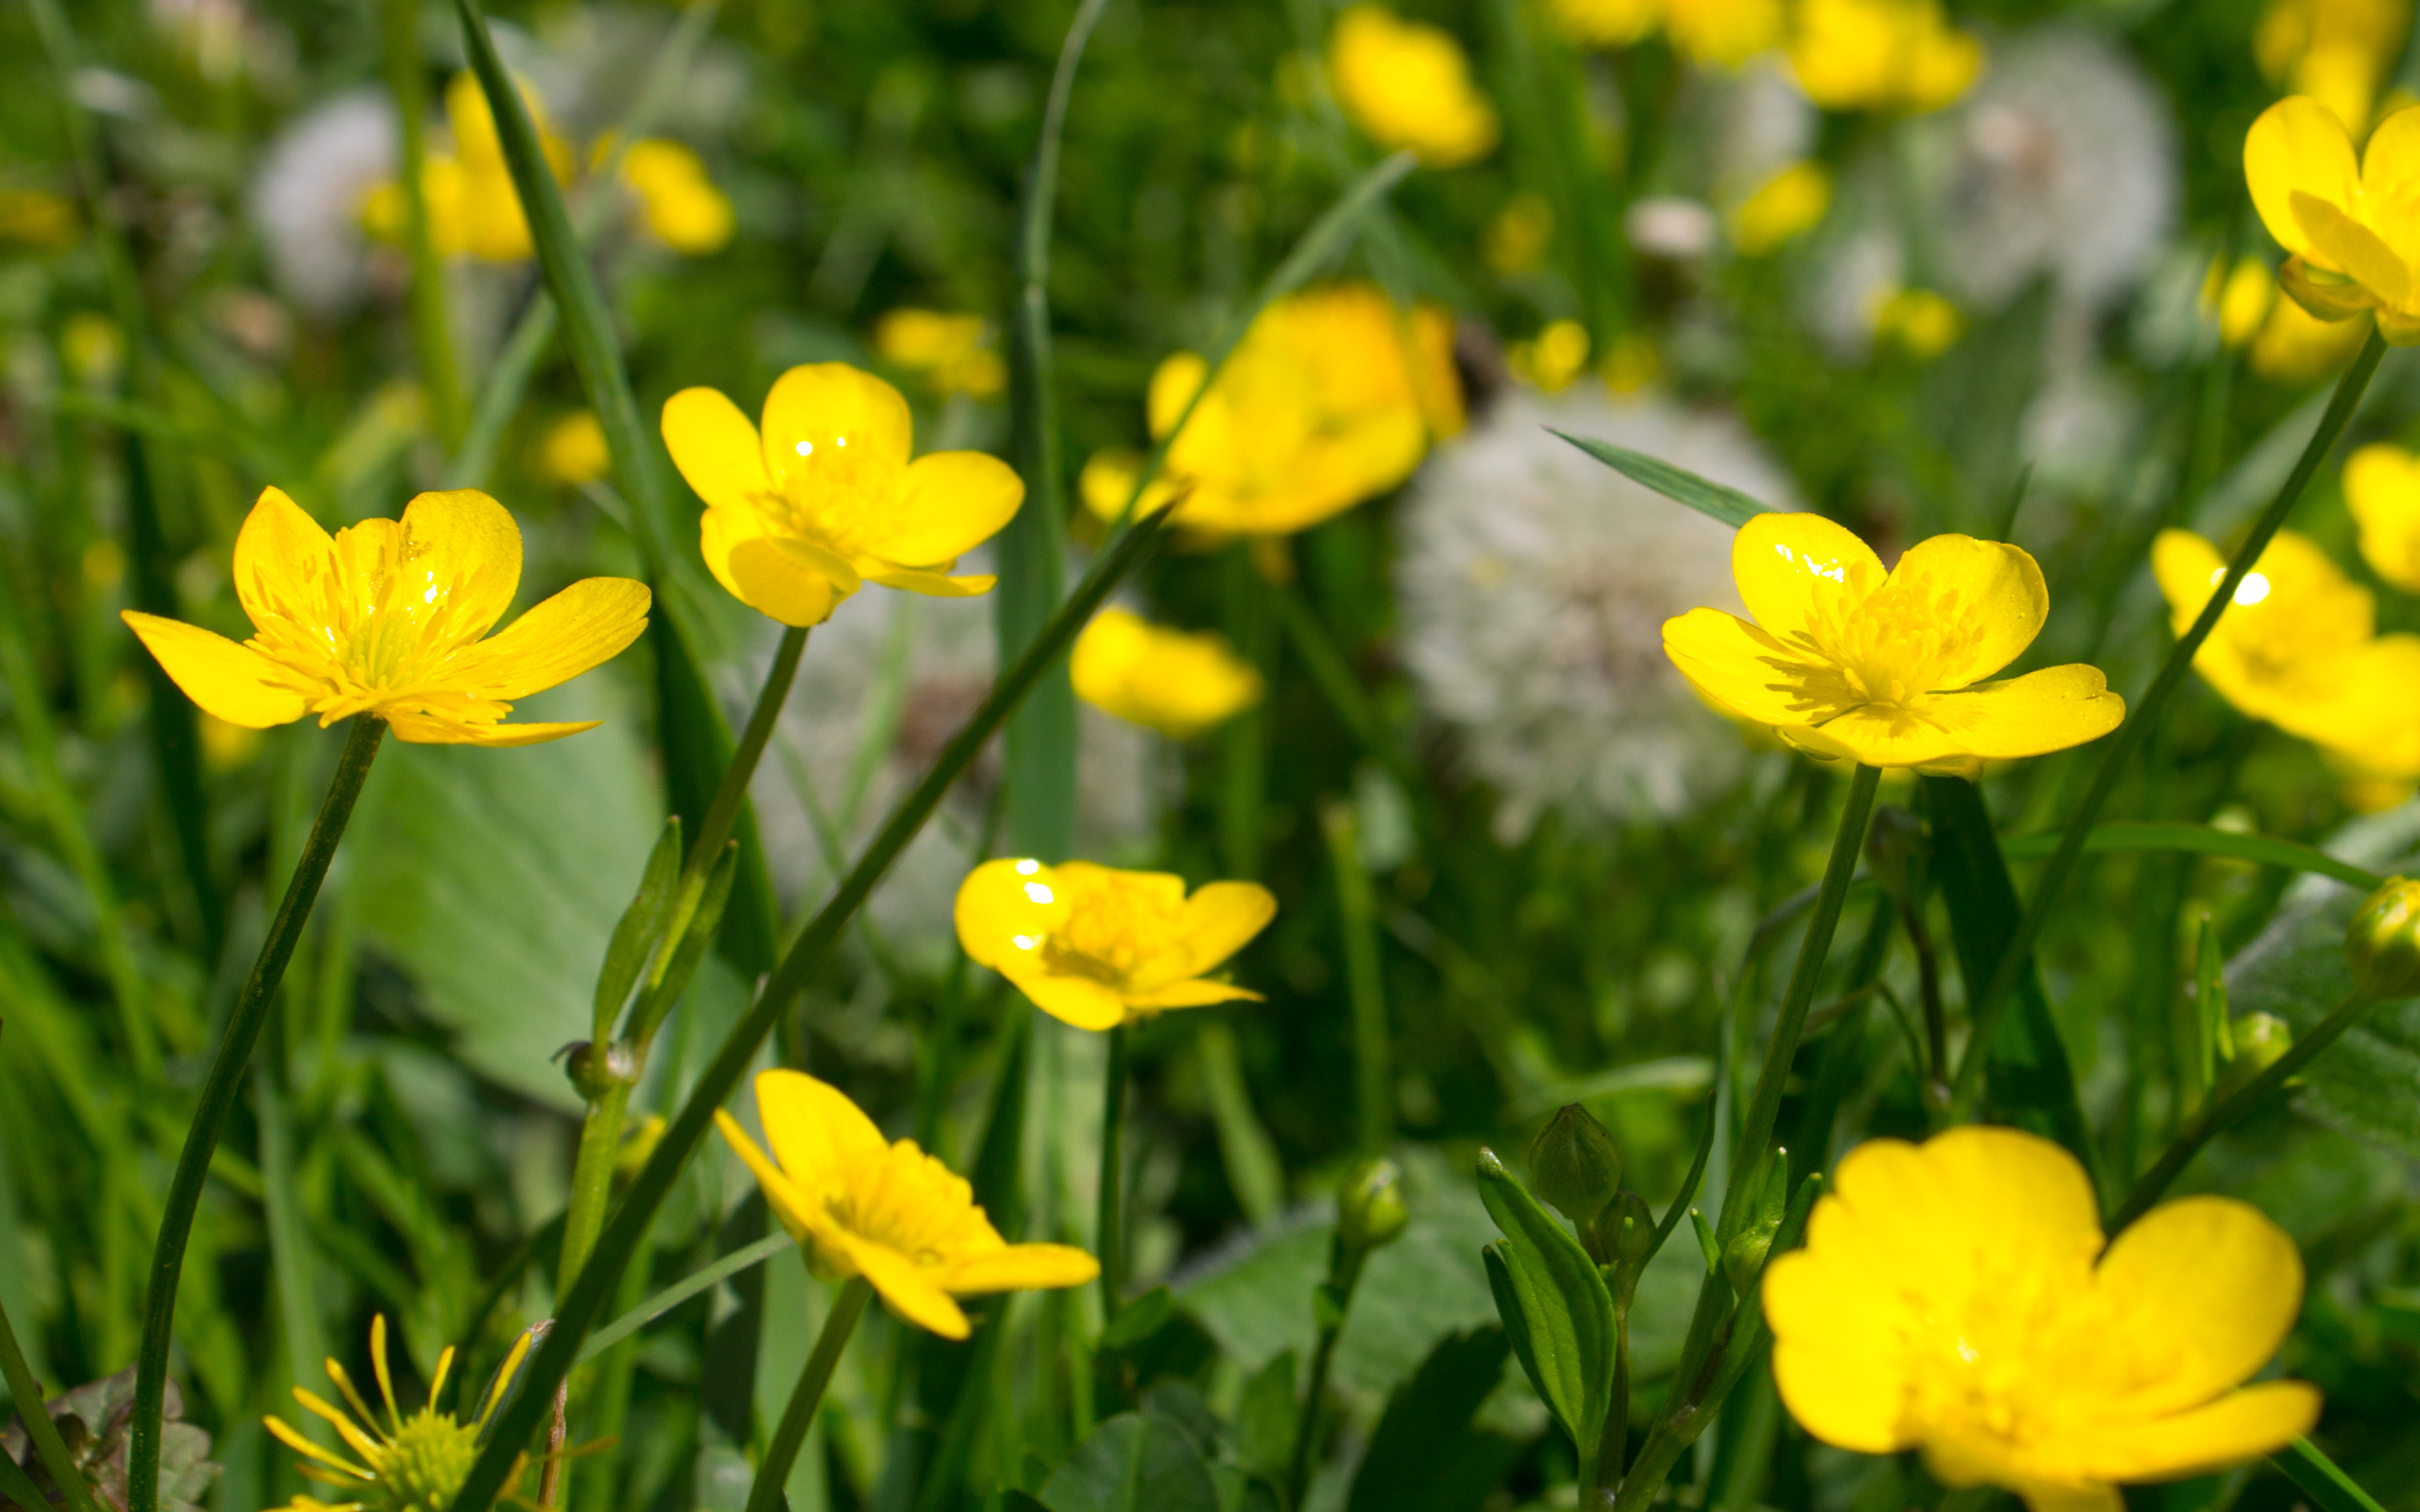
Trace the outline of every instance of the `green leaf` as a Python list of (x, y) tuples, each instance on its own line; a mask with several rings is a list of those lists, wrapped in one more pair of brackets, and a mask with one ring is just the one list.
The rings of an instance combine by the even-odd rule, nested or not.
[(1542, 1379), (1527, 1317), (1522, 1307), (1500, 1243), (1487, 1245), (1481, 1250), (1491, 1291), (1498, 1312), (1499, 1323), (1506, 1333), (1510, 1346), (1532, 1389), (1543, 1402), (1546, 1397), (1546, 1388)]
[(725, 1255), (650, 1296), (632, 1310), (596, 1330), (584, 1343), (579, 1359), (585, 1364), (693, 1296), (775, 1256), (796, 1248), (798, 1243), (784, 1231), (769, 1235)]
[(1488, 1327), (1448, 1335), (1389, 1400), (1355, 1474), (1345, 1505), (1351, 1512), (1476, 1512), (1521, 1446), (1511, 1441), (1471, 1428), (1473, 1415), (1500, 1381), (1510, 1347), (1505, 1331)]
[(1506, 1240), (1502, 1253), (1514, 1301), (1523, 1316), (1543, 1394), (1578, 1445), (1594, 1445), (1607, 1412), (1615, 1333), (1612, 1300), (1598, 1268), (1574, 1236), (1545, 1211), (1493, 1153), (1482, 1147), (1478, 1161), (1479, 1193)]
[(2306, 1438), (2297, 1438), (2288, 1448), (2272, 1457), (2271, 1462), (2287, 1475), (2326, 1512), (2384, 1512), (2383, 1506)]
[(1285, 1473), (1300, 1414), (1295, 1385), (1297, 1356), (1289, 1350), (1280, 1352), (1247, 1381), (1236, 1416), (1236, 1459), (1249, 1473), (1273, 1479)]
[[(2202, 854), (2325, 875), (2369, 891), (2382, 885), (2386, 878), (2311, 846), (2273, 837), (2240, 833), (2190, 823), (2114, 823), (2096, 826), (2087, 836), (2084, 847), (2087, 854), (2146, 851)], [(2009, 838), (2001, 842), (2002, 854), (2011, 859), (2046, 858), (2056, 850), (2060, 837), (2055, 831)]]
[(1547, 427), (1554, 434), (1644, 486), (1736, 530), (1760, 514), (1774, 512), (1771, 507), (1745, 494), (1654, 457), (1602, 440), (1578, 437)]
[(668, 817), (637, 891), (613, 931), (600, 972), (595, 999), (592, 1039), (599, 1042), (608, 1041), (659, 935), (679, 875), (682, 857), (680, 819), (676, 815)]
[(1216, 1489), (1207, 1464), (1186, 1435), (1167, 1420), (1151, 1414), (1123, 1413), (1107, 1420), (1071, 1452), (1044, 1486), (1037, 1500), (1051, 1512), (1220, 1512)]

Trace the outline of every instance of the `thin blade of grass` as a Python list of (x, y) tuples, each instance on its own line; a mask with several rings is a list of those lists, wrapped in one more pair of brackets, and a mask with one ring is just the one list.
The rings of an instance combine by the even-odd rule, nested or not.
[[(2117, 823), (2096, 826), (2086, 834), (2083, 847), (2086, 854), (2137, 852), (2180, 852), (2210, 856), (2324, 875), (2367, 891), (2384, 886), (2387, 878), (2303, 843), (2265, 835), (2239, 833), (2191, 823)], [(2058, 833), (2046, 832), (2006, 839), (2000, 843), (2003, 856), (2015, 860), (2051, 856), (2063, 838)]]
[(1770, 507), (1745, 494), (1654, 457), (1599, 440), (1578, 437), (1546, 426), (1555, 435), (1644, 486), (1736, 530), (1760, 514), (1772, 512)]

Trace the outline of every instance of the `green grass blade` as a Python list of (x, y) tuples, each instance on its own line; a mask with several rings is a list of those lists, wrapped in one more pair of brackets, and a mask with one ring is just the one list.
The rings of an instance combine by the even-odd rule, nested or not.
[(1577, 437), (1547, 426), (1550, 432), (1646, 487), (1737, 530), (1758, 515), (1772, 512), (1771, 508), (1747, 495), (1647, 455), (1598, 440)]
[(578, 1363), (586, 1364), (664, 1314), (724, 1280), (798, 1245), (786, 1232), (778, 1232), (724, 1256), (651, 1295), (634, 1308), (597, 1330), (583, 1345)]
[[(2211, 856), (2324, 875), (2367, 891), (2385, 885), (2386, 878), (2308, 845), (2271, 836), (2235, 832), (2190, 823), (2116, 823), (2094, 827), (2086, 836), (2082, 849), (2087, 854), (2135, 852), (2180, 852)], [(2052, 856), (2061, 841), (2061, 834), (2046, 832), (2003, 840), (2002, 855), (2013, 859), (2034, 859)]]
[(2271, 1458), (2271, 1461), (2326, 1512), (2384, 1512), (2384, 1507), (2305, 1437), (2298, 1437), (2289, 1446)]
[(418, 42), (419, 0), (380, 0), (383, 61), (399, 127), (400, 168), (398, 179), (405, 208), (405, 244), (411, 266), (410, 317), (429, 413), (442, 444), (450, 449), (459, 446), (464, 424), (463, 398), (452, 338), (443, 267), (437, 255), (422, 175), (426, 153), (425, 70)]

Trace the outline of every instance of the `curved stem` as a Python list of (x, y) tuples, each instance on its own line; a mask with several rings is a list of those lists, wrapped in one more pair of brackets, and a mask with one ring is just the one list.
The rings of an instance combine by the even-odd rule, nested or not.
[(1970, 1035), (1952, 1084), (1953, 1104), (1961, 1116), (1972, 1103), (2000, 1014), (2027, 964), (2042, 925), (2072, 877), (2093, 825), (2127, 764), (2182, 681), (2197, 651), (2350, 422), (2385, 351), (2383, 337), (2374, 328), (2353, 363), (2341, 378), (2318, 427), (2284, 485), (2249, 532), (2192, 627), (2180, 639), (2107, 747), (2088, 790), (2071, 819), (1985, 990), (1972, 1004)]
[(788, 1477), (814, 1421), (836, 1364), (871, 1296), (871, 1287), (861, 1276), (851, 1278), (840, 1290), (799, 1380), (752, 1487), (745, 1512), (780, 1512)]
[(2171, 1182), (2212, 1137), (2240, 1121), (2319, 1054), (2335, 1041), (2380, 1000), (2356, 989), (2343, 999), (2320, 1023), (2296, 1041), (2281, 1057), (2226, 1098), (2211, 1105), (2174, 1139), (2156, 1164), (2137, 1180), (2107, 1226), (2113, 1236), (2139, 1218), (2156, 1203)]
[(165, 1200), (147, 1288), (129, 1450), (126, 1512), (158, 1512), (163, 1409), (178, 1279), (199, 1200), (228, 1113), (240, 1089), (249, 1059), (384, 734), (386, 724), (369, 714), (353, 718), (335, 774), (256, 964), (239, 994), (204, 1087)]
[[(1312, 1458), (1316, 1452), (1321, 1408), (1335, 1352), (1354, 1296), (1366, 1254), (1342, 1251), (1341, 1242), (1328, 1277), (1315, 1289), (1314, 1309), (1318, 1323), (1318, 1336), (1307, 1390), (1300, 1412), (1289, 1466), (1285, 1512), (1300, 1512), (1311, 1477)], [(1584, 1457), (1592, 1451), (1591, 1446), (1583, 1446)]]
[(1122, 1025), (1108, 1031), (1108, 1055), (1103, 1086), (1103, 1117), (1097, 1203), (1096, 1238), (1104, 1311), (1104, 1324), (1116, 1316), (1124, 1289), (1125, 1261), (1123, 1161), (1123, 1125), (1125, 1120), (1128, 1028)]

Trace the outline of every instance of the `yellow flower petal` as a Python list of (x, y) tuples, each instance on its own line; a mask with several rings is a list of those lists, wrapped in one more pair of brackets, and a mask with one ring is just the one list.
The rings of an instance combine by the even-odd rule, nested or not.
[(2096, 1284), (2117, 1316), (2127, 1319), (2131, 1380), (2107, 1383), (2123, 1394), (2123, 1406), (2148, 1416), (2168, 1414), (2207, 1401), (2249, 1377), (2275, 1353), (2300, 1311), (2304, 1272), (2294, 1243), (2274, 1223), (2247, 1204), (2219, 1196), (2195, 1196), (2165, 1203), (2122, 1232), (2110, 1246), (2096, 1272)]
[(424, 712), (395, 710), (381, 714), (398, 739), (414, 744), (463, 744), (496, 748), (511, 748), (553, 741), (596, 728), (602, 721), (493, 723), (478, 722), (434, 717)]
[(1842, 526), (1812, 513), (1768, 513), (1752, 517), (1734, 537), (1732, 562), (1737, 587), (1757, 625), (1783, 643), (1794, 645), (1814, 620), (1842, 618), (1885, 583), (1885, 576), (1879, 559), (1865, 542)]
[[(1209, 363), (1200, 354), (1180, 350), (1164, 359), (1155, 370), (1146, 393), (1146, 417), (1150, 434), (1156, 438), (1166, 437), (1209, 376)], [(1188, 426), (1188, 436), (1195, 428)]]
[(1024, 484), (1016, 472), (998, 458), (976, 451), (929, 454), (908, 467), (896, 518), (888, 532), (868, 541), (869, 548), (893, 562), (911, 566), (948, 563), (996, 534), (1015, 516), (1024, 498)]
[(281, 605), (326, 591), (321, 585), (334, 580), (335, 547), (328, 532), (280, 488), (264, 488), (239, 532), (233, 555), (232, 575), (238, 598), (257, 629), (267, 630), (281, 615)]
[(896, 389), (876, 377), (842, 362), (795, 366), (782, 375), (764, 402), (764, 459), (777, 489), (789, 489), (796, 479), (811, 487), (819, 478), (860, 468), (906, 468), (912, 441), (912, 420), (907, 404)]
[(2406, 591), (2420, 591), (2420, 456), (2391, 444), (2380, 443), (2361, 447), (2348, 459), (2341, 477), (2347, 503), (2359, 527), (2361, 555), (2382, 579)]
[(1907, 549), (1890, 574), (1888, 590), (1932, 619), (1946, 641), (1957, 635), (1941, 659), (1935, 688), (1961, 687), (1992, 675), (2015, 659), (2035, 639), (2047, 616), (2048, 594), (2040, 567), (2030, 554), (2012, 545), (1946, 533), (1927, 539)]
[(1058, 975), (1039, 970), (1011, 970), (1003, 972), (1036, 1007), (1077, 1028), (1096, 1031), (1108, 1030), (1126, 1022), (1129, 1016), (1125, 998), (1108, 985), (1089, 978)]
[(2097, 739), (2118, 727), (2126, 714), (2123, 698), (2108, 690), (2102, 671), (2084, 664), (2069, 664), (1931, 698), (1922, 712), (1952, 739), (1956, 752), (1992, 760), (2016, 759), (2067, 748)]
[(996, 575), (975, 575), (954, 576), (941, 572), (894, 567), (878, 567), (864, 574), (866, 579), (890, 588), (934, 597), (954, 598), (978, 596), (990, 591), (998, 581)]
[(954, 1300), (921, 1270), (910, 1258), (889, 1247), (843, 1232), (840, 1240), (850, 1260), (891, 1307), (907, 1320), (946, 1338), (963, 1340), (971, 1334), (970, 1322)]
[(783, 1172), (811, 1201), (819, 1201), (826, 1194), (845, 1189), (848, 1172), (882, 1159), (890, 1148), (871, 1119), (836, 1088), (802, 1072), (779, 1069), (759, 1072), (754, 1083), (760, 1117), (774, 1155)]
[(1788, 670), (1795, 664), (1790, 649), (1761, 628), (1722, 610), (1701, 607), (1665, 622), (1662, 638), (1668, 656), (1700, 694), (1723, 711), (1756, 723), (1777, 726), (1803, 722), (1808, 704), (1798, 695)]
[(303, 716), (306, 702), (300, 694), (278, 685), (279, 666), (256, 651), (209, 631), (182, 623), (126, 609), (120, 615), (176, 684), (199, 708), (226, 723), (256, 731), (290, 722)]
[(1204, 885), (1184, 902), (1182, 924), (1191, 965), (1186, 976), (1197, 976), (1218, 966), (1265, 928), (1275, 916), (1278, 906), (1273, 892), (1259, 884), (1236, 881), (1218, 881)]
[(2277, 101), (2255, 120), (2245, 143), (2245, 173), (2255, 206), (2273, 238), (2291, 254), (2307, 255), (2315, 248), (2293, 207), (2294, 193), (2308, 194), (2343, 211), (2357, 201), (2360, 180), (2350, 138), (2341, 121), (2322, 104), (2300, 95)]
[(1045, 939), (1068, 918), (1069, 901), (1057, 887), (1053, 870), (1032, 860), (1004, 858), (988, 861), (975, 868), (961, 884), (954, 906), (954, 924), (961, 946), (972, 961), (996, 970), (1031, 970)]
[[(402, 554), (411, 587), (402, 600), (424, 628), (424, 639), (446, 645), (466, 646), (487, 633), (511, 606), (520, 577), (522, 554), (521, 532), (509, 512), (493, 498), (474, 488), (421, 493), (409, 501), (400, 521), (407, 544)], [(646, 597), (641, 589), (641, 615)]]
[[(1952, 1129), (1919, 1147), (1894, 1140), (1872, 1140), (1852, 1151), (1838, 1166), (1833, 1223), (1854, 1211), (1862, 1257), (1876, 1261), (1894, 1254), (1901, 1257), (1893, 1268), (1921, 1273), (1952, 1263), (1971, 1245), (1986, 1244), (2016, 1273), (2053, 1277), (2066, 1272), (2081, 1283), (2103, 1242), (2091, 1182), (2072, 1155), (2050, 1141), (2019, 1130), (1976, 1125)], [(1810, 1248), (1822, 1248), (1826, 1220), (1810, 1220)]]
[(715, 1118), (718, 1129), (757, 1179), (774, 1213), (795, 1241), (807, 1242), (810, 1233), (806, 1216), (814, 1211), (811, 1200), (751, 1138), (737, 1119), (725, 1110), (716, 1109)]
[(634, 579), (595, 577), (577, 581), (532, 608), (503, 631), (458, 655), (451, 671), (455, 684), (485, 697), (515, 701), (575, 678), (618, 655), (646, 629), (651, 590)]
[(773, 491), (773, 482), (766, 468), (763, 445), (756, 427), (726, 395), (709, 388), (694, 387), (677, 393), (664, 405), (660, 424), (661, 435), (679, 471), (709, 509), (753, 511), (753, 500)]
[(2289, 195), (2289, 207), (2311, 244), (2309, 255), (2347, 274), (2366, 291), (2391, 305), (2402, 304), (2411, 292), (2412, 273), (2402, 258), (2377, 233), (2333, 204), (2299, 189)]
[[(2169, 1480), (2218, 1471), (2279, 1450), (2316, 1426), (2321, 1403), (2318, 1389), (2303, 1381), (2282, 1381), (2257, 1384), (2231, 1392), (2202, 1407), (2142, 1424), (2112, 1425), (2092, 1438), (2088, 1450), (2100, 1473), (2114, 1480)], [(2164, 1273), (2170, 1282), (2190, 1285), (2195, 1270), (2189, 1263)]]
[(1072, 1246), (1053, 1243), (1022, 1243), (1003, 1246), (962, 1260), (949, 1271), (942, 1284), (948, 1291), (961, 1296), (1026, 1289), (1054, 1289), (1086, 1285), (1099, 1277), (1099, 1264), (1092, 1255)]
[(1147, 990), (1129, 992), (1125, 998), (1130, 1007), (1139, 1011), (1154, 1011), (1207, 1006), (1234, 1001), (1265, 1001), (1265, 995), (1232, 983), (1205, 979), (1188, 979), (1171, 982)]
[(1900, 1341), (1912, 1323), (1894, 1292), (1866, 1285), (1809, 1248), (1776, 1257), (1766, 1271), (1761, 1296), (1766, 1319), (1776, 1337), (1771, 1362), (1778, 1392), (1799, 1424), (1823, 1443), (1869, 1454), (1894, 1453), (1911, 1446), (1901, 1414), (1906, 1385)]
[(812, 626), (828, 619), (839, 597), (846, 596), (834, 580), (845, 576), (850, 592), (859, 584), (858, 574), (844, 559), (807, 542), (766, 535), (741, 541), (733, 547), (724, 562), (736, 594), (746, 604), (787, 625)]
[(2420, 119), (2408, 107), (2395, 112), (2374, 129), (2363, 152), (2362, 185), (2365, 201), (2375, 213), (2397, 211), (2409, 215), (2413, 208), (2409, 202), (2415, 192), (2420, 192)]
[(716, 579), (735, 599), (747, 602), (730, 569), (729, 557), (740, 543), (764, 537), (768, 532), (763, 517), (752, 507), (709, 507), (700, 517), (700, 552)]

